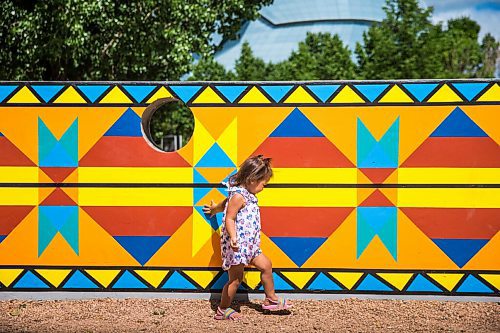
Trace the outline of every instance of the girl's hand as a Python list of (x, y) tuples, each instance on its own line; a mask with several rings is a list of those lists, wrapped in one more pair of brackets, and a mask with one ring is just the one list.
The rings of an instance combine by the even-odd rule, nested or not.
[(234, 252), (238, 252), (239, 250), (239, 246), (238, 242), (236, 238), (231, 238), (230, 241), (230, 245)]
[(202, 209), (205, 214), (209, 214), (211, 218), (212, 217), (217, 213), (217, 206), (213, 200), (212, 199), (210, 205), (207, 205), (207, 204), (203, 206), (203, 209)]

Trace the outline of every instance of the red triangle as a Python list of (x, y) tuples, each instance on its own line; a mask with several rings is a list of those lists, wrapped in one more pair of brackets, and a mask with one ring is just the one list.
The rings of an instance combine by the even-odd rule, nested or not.
[(40, 202), (40, 206), (75, 206), (77, 205), (61, 188), (57, 187), (41, 204)]
[(336, 147), (325, 137), (270, 137), (265, 140), (253, 154), (254, 155), (261, 154), (272, 157), (274, 167), (355, 167), (340, 150)]
[(395, 205), (378, 189), (377, 189), (364, 200), (359, 206), (362, 207), (392, 207)]
[(151, 206), (143, 207), (110, 207), (89, 206), (81, 208), (86, 212), (102, 227), (112, 236), (171, 236), (189, 217), (192, 213), (193, 209), (191, 206), (187, 207), (155, 207)]
[(56, 183), (60, 183), (64, 181), (76, 168), (74, 167), (40, 167), (41, 170), (46, 174)]
[(156, 150), (147, 143), (143, 137), (121, 137), (105, 136), (100, 139), (80, 161), (78, 166), (134, 166), (177, 167), (191, 167), (177, 152), (164, 152)]
[(35, 164), (18, 148), (13, 144), (4, 136), (0, 134), (0, 166), (35, 166)]
[(36, 206), (0, 206), (0, 235), (7, 235), (27, 216), (32, 210)]
[(384, 182), (396, 169), (397, 168), (359, 168), (360, 171), (365, 175), (375, 184), (380, 184)]

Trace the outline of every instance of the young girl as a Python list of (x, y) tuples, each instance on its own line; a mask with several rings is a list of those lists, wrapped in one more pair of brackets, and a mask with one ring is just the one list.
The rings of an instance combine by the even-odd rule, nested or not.
[(233, 309), (229, 307), (243, 278), (244, 266), (253, 265), (261, 272), (261, 279), (265, 294), (263, 309), (270, 310), (282, 310), (290, 308), (291, 304), (282, 298), (278, 298), (275, 293), (271, 262), (262, 252), (260, 248), (260, 235), (261, 227), (258, 201), (255, 195), (261, 192), (272, 176), (271, 159), (259, 155), (247, 159), (241, 166), (238, 172), (229, 179), (228, 188), (228, 198), (217, 204), (205, 205), (203, 209), (205, 213), (213, 215), (224, 210), (221, 238), (222, 268), (228, 271), (229, 279), (223, 289), (221, 301), (214, 318), (220, 320), (235, 320), (241, 316)]

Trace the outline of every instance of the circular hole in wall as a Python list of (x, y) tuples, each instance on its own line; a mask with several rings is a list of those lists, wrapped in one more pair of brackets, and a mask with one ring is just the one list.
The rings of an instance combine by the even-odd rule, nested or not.
[(194, 131), (194, 118), (192, 112), (183, 102), (173, 98), (164, 98), (155, 101), (146, 108), (142, 117), (142, 128), (147, 138), (156, 148), (168, 152), (177, 151), (188, 143)]

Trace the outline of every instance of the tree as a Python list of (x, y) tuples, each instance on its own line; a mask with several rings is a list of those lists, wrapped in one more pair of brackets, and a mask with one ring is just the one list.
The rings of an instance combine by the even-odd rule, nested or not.
[(233, 73), (225, 69), (223, 65), (219, 64), (212, 56), (207, 56), (209, 57), (202, 58), (193, 66), (193, 70), (191, 75), (188, 80), (195, 81), (230, 81), (236, 79)]
[(235, 73), (237, 80), (244, 81), (257, 81), (266, 80), (268, 72), (268, 68), (265, 62), (261, 58), (255, 57), (248, 42), (245, 41), (242, 46), (241, 53), (240, 57), (236, 60), (235, 65)]
[(495, 73), (496, 67), (496, 62), (500, 55), (500, 44), (492, 35), (488, 33), (483, 38), (481, 46), (482, 64), (481, 62), (480, 68), (478, 72), (478, 77), (493, 77)]
[(132, 0), (128, 1), (110, 0), (34, 0), (5, 0), (0, 3), (0, 13), (3, 23), (0, 33), (1, 46), (0, 53), (0, 78), (11, 80), (176, 80), (189, 71), (194, 53), (204, 56), (212, 54), (217, 46), (210, 42), (213, 33), (219, 34), (224, 40), (235, 36), (243, 21), (256, 18), (261, 7), (270, 4), (273, 0)]

